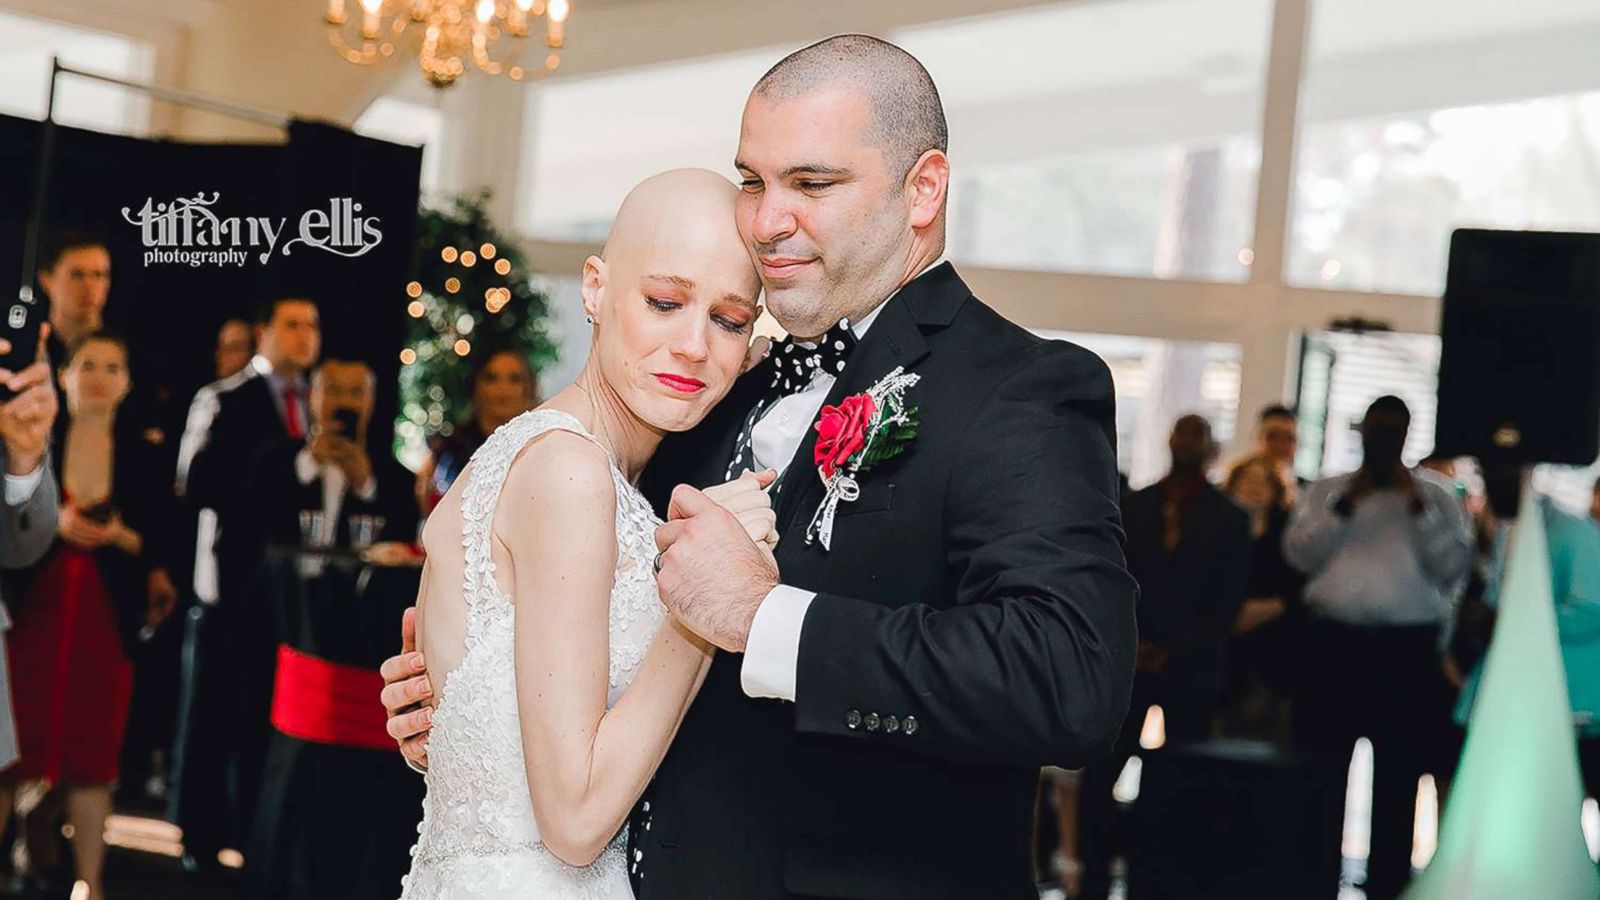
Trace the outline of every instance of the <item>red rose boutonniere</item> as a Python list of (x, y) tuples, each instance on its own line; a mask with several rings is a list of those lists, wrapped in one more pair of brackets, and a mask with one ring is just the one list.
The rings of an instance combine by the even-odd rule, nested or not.
[(847, 397), (837, 406), (824, 406), (815, 425), (818, 435), (814, 453), (814, 461), (827, 492), (807, 530), (807, 543), (820, 542), (825, 549), (831, 549), (833, 525), (838, 503), (854, 501), (860, 494), (855, 476), (904, 451), (915, 437), (917, 429), (917, 408), (904, 402), (904, 393), (921, 379), (919, 375), (906, 373), (898, 367), (867, 391)]

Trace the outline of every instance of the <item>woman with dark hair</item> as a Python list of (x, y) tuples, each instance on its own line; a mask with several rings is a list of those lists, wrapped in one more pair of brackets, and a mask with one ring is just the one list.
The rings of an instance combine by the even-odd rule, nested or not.
[(170, 519), (164, 479), (156, 478), (158, 449), (143, 440), (135, 423), (123, 421), (117, 413), (130, 388), (126, 345), (118, 337), (96, 332), (72, 349), (61, 370), (68, 422), (52, 452), (62, 491), (57, 539), (40, 563), (28, 572), (14, 629), (8, 634), (21, 756), (17, 765), (0, 776), (0, 823), (10, 814), (12, 791), (18, 783), (41, 781), (64, 788), (77, 878), (87, 883), (90, 899), (103, 897), (104, 823), (111, 810), (111, 787), (118, 777), (118, 762), (132, 689), (132, 671), (127, 650), (142, 627), (155, 627), (173, 611), (170, 592), (153, 590), (151, 582), (164, 578), (165, 541), (162, 529)]
[(448, 435), (440, 435), (430, 441), (429, 454), (418, 471), (418, 502), (425, 516), (440, 499), (477, 449), (499, 426), (536, 405), (538, 399), (536, 377), (525, 355), (516, 349), (503, 347), (486, 351), (476, 359), (471, 379), (472, 392), (470, 416), (458, 423)]
[(1290, 512), (1291, 487), (1285, 482), (1278, 460), (1264, 453), (1236, 462), (1225, 480), (1224, 489), (1249, 516), (1252, 551), (1248, 588), (1229, 642), (1224, 671), (1223, 732), (1232, 736), (1261, 738), (1287, 743), (1289, 699), (1292, 691), (1300, 617), (1300, 596), (1305, 578), (1286, 561), (1281, 547)]

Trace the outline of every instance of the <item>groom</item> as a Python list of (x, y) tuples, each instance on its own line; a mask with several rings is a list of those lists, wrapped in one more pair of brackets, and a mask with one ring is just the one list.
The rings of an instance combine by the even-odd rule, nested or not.
[[(949, 171), (945, 118), (935, 86), (919, 62), (897, 47), (867, 36), (846, 34), (798, 51), (777, 64), (755, 87), (745, 109), (736, 165), (742, 182), (737, 224), (760, 268), (768, 307), (788, 332), (813, 339), (780, 343), (695, 431), (667, 437), (646, 475), (646, 489), (671, 520), (658, 531), (661, 599), (688, 626), (722, 649), (633, 821), (630, 855), (640, 900), (831, 898), (1032, 898), (1030, 829), (1038, 770), (1043, 763), (1078, 767), (1107, 753), (1127, 710), (1135, 651), (1135, 585), (1125, 568), (1117, 499), (1112, 385), (1104, 363), (1078, 346), (1036, 338), (976, 300), (943, 256)], [(860, 491), (837, 504), (828, 549), (807, 534), (826, 493), (815, 457), (818, 413), (876, 385), (898, 366), (921, 377), (903, 396), (920, 420), (903, 453), (854, 475)], [(733, 517), (696, 491), (749, 467), (778, 469), (776, 570), (767, 564)], [(409, 757), (419, 755), (422, 713), (390, 720)], [(400, 682), (384, 694), (392, 710), (426, 690)], [(404, 677), (399, 656), (384, 668), (392, 682)]]

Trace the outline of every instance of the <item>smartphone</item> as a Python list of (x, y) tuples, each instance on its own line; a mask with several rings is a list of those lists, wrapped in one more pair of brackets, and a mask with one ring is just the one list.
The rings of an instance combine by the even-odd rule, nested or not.
[(358, 411), (353, 409), (338, 409), (333, 411), (332, 418), (340, 427), (340, 436), (350, 440), (356, 440), (358, 433), (360, 415)]
[[(36, 361), (40, 331), (43, 315), (41, 307), (35, 301), (17, 298), (5, 309), (4, 322), (0, 324), (0, 335), (11, 343), (10, 351), (0, 355), (0, 367), (17, 373)], [(14, 394), (5, 384), (0, 384), (0, 401), (11, 399)]]

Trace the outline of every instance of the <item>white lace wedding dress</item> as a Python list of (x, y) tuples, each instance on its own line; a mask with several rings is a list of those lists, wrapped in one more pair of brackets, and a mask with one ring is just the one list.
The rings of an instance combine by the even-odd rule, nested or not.
[[(495, 431), (473, 456), (462, 500), (465, 557), (466, 649), (460, 665), (445, 677), (433, 719), (423, 815), (410, 873), (402, 882), (402, 900), (631, 900), (623, 829), (590, 866), (573, 868), (553, 855), (541, 842), (526, 780), (514, 679), (513, 602), (496, 582), (489, 549), (495, 508), (510, 464), (525, 443), (552, 429), (562, 429), (595, 440), (576, 419), (557, 410), (536, 410), (522, 414)], [(653, 578), (654, 530), (660, 522), (637, 490), (612, 463), (616, 495), (617, 564), (610, 602), (608, 708), (615, 704), (635, 674), (665, 616)]]

